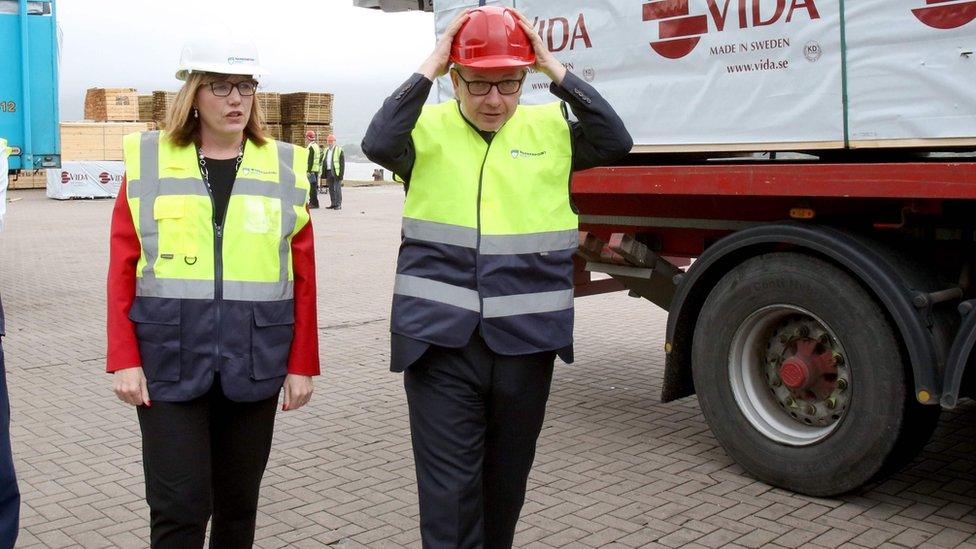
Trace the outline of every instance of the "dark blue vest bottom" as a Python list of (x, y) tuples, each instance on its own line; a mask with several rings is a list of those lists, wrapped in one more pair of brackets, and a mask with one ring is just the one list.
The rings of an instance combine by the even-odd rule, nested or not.
[(190, 400), (205, 394), (213, 383), (214, 372), (220, 371), (222, 392), (232, 401), (252, 402), (269, 398), (280, 390), (287, 372), (287, 366), (294, 330), (294, 304), (292, 300), (264, 302), (222, 301), (137, 297), (128, 316), (135, 323), (140, 355), (149, 385), (150, 400), (175, 402)]

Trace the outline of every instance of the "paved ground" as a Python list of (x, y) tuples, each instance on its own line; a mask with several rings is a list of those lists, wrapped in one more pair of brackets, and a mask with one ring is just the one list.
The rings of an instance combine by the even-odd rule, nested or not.
[[(693, 398), (665, 405), (657, 402), (662, 375), (664, 313), (621, 293), (578, 300), (577, 364), (558, 366), (537, 460), (516, 541), (522, 547), (550, 547), (887, 546), (976, 547), (974, 424), (976, 408), (971, 402), (945, 417), (935, 438), (907, 471), (843, 499), (814, 499), (775, 489), (747, 477), (724, 453), (710, 433)], [(44, 198), (43, 191), (14, 191), (6, 231), (0, 235), (0, 286), (8, 316), (7, 363), (13, 413), (12, 438), (23, 498), (20, 547), (145, 547), (148, 534), (137, 426), (134, 411), (114, 399), (105, 373), (104, 294), (111, 201), (58, 202)], [(414, 479), (401, 377), (387, 372), (388, 319), (402, 195), (397, 187), (347, 189), (344, 211), (314, 211), (318, 258), (320, 335), (325, 373), (308, 408), (278, 416), (275, 444), (263, 486), (257, 545), (261, 547), (419, 547)]]

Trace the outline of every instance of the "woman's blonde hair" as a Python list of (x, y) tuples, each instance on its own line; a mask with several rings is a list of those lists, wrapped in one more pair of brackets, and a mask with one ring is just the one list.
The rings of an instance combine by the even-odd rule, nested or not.
[[(184, 84), (177, 94), (167, 113), (166, 122), (166, 137), (177, 146), (187, 146), (191, 144), (200, 145), (200, 119), (193, 116), (193, 105), (197, 91), (201, 86), (215, 77), (224, 76), (218, 74), (202, 72), (194, 72), (189, 74)], [(264, 145), (268, 140), (263, 130), (264, 115), (259, 103), (255, 94), (252, 102), (252, 106), (244, 132), (245, 137), (257, 145)]]

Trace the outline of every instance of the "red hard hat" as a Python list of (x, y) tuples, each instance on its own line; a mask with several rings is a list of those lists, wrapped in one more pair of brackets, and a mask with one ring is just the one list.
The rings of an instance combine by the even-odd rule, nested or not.
[(305, 135), (306, 139), (313, 140), (316, 138), (316, 134), (314, 131), (310, 130), (305, 133)]
[(536, 57), (529, 38), (518, 23), (518, 15), (509, 9), (497, 6), (483, 6), (471, 10), (468, 20), (460, 28), (453, 41), (451, 55), (451, 61), (463, 66), (475, 68), (506, 68), (531, 66), (535, 63)]

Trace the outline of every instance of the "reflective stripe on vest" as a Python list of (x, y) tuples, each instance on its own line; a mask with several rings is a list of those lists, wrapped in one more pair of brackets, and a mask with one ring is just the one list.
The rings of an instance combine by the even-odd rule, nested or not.
[(321, 148), (318, 143), (313, 141), (310, 145), (310, 147), (312, 150), (312, 166), (311, 173), (317, 173), (321, 172), (322, 162), (323, 157)]
[[(124, 141), (127, 181), (127, 197), (142, 249), (138, 265), (136, 294), (140, 296), (191, 299), (213, 299), (215, 295), (215, 246), (211, 198), (200, 176), (194, 147), (175, 147), (158, 132), (128, 135)], [(307, 167), (307, 157), (303, 149), (278, 141), (261, 147), (249, 141), (226, 210), (221, 248), (223, 271), (222, 295), (224, 299), (246, 301), (278, 301), (292, 298), (294, 291), (291, 258), (291, 239), (309, 220), (305, 207), (309, 187), (305, 178), (297, 178)]]
[[(573, 163), (569, 127), (558, 103), (538, 106), (519, 106), (511, 119), (494, 136), (490, 145), (462, 118), (455, 100), (425, 108), (412, 134), (417, 153), (404, 209), (403, 236), (394, 291), (393, 332), (445, 345), (456, 335), (447, 333), (468, 328), (443, 322), (443, 318), (466, 318), (465, 323), (484, 323), (486, 342), (499, 353), (518, 354), (556, 349), (571, 344), (573, 295), (572, 255), (578, 245), (578, 220), (569, 203), (569, 179)], [(426, 300), (423, 306), (409, 299)]]

